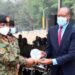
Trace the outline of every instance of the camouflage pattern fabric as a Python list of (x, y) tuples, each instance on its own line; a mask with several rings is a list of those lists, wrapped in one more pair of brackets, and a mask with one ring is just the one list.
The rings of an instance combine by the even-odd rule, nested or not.
[(17, 65), (20, 64), (25, 64), (26, 60), (25, 62), (25, 58), (23, 58), (23, 57), (19, 55), (20, 51), (18, 46), (18, 42), (16, 38), (12, 36), (7, 36), (0, 34), (0, 75), (17, 75), (18, 70)]

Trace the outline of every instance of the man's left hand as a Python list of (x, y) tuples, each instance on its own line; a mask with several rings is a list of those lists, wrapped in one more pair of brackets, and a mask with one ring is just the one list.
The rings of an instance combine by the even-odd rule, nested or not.
[(44, 58), (42, 59), (41, 60), (40, 58), (39, 63), (47, 65), (52, 64), (52, 59), (48, 59)]

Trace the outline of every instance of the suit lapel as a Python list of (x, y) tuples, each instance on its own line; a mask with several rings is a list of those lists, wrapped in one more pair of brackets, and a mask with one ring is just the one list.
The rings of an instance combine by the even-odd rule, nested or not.
[(72, 24), (69, 24), (66, 29), (64, 33), (61, 41), (60, 46), (61, 47), (67, 38), (69, 33), (70, 33), (71, 25)]
[(55, 42), (57, 48), (59, 48), (58, 41), (58, 30), (59, 26), (57, 25), (55, 29), (53, 34)]

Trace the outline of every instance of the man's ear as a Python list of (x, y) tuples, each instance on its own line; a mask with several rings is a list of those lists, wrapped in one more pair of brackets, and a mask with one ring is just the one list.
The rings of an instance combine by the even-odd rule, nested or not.
[(68, 22), (71, 18), (71, 15), (69, 15), (67, 16)]

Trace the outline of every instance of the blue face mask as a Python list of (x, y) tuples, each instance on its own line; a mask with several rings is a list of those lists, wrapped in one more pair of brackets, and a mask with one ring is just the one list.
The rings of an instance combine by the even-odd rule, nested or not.
[(10, 29), (10, 33), (14, 34), (15, 32), (16, 34), (16, 28), (15, 27), (11, 27)]
[(68, 22), (67, 23), (67, 18), (65, 17), (57, 17), (57, 23), (59, 26), (63, 26), (67, 24)]

